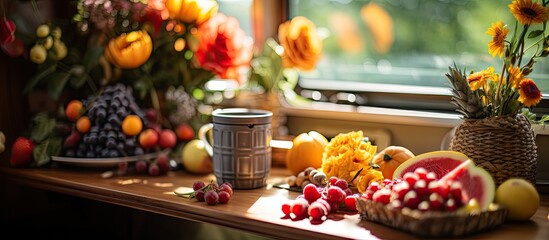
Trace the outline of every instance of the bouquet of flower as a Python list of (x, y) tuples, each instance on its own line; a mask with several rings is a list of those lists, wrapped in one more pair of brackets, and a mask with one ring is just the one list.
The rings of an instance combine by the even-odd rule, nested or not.
[[(500, 21), (493, 23), (486, 33), (493, 38), (488, 44), (488, 51), (493, 57), (498, 56), (503, 60), (502, 66), (499, 71), (492, 67), (466, 75), (465, 71), (460, 70), (455, 66), (450, 68), (446, 75), (451, 82), (453, 95), (452, 102), (458, 107), (457, 111), (463, 114), (466, 119), (477, 119), (521, 113), (525, 108), (526, 112), (541, 101), (542, 95), (533, 79), (529, 78), (529, 74), (533, 71), (536, 61), (549, 55), (549, 36), (545, 34), (549, 11), (547, 7), (548, 1), (539, 2), (530, 0), (515, 0), (507, 6), (515, 18), (514, 32), (510, 33), (509, 27)], [(536, 117), (532, 114), (527, 114), (531, 117)]]
[[(241, 84), (246, 78), (245, 73), (249, 67), (252, 56), (252, 39), (246, 35), (235, 18), (218, 13), (218, 3), (212, 0), (80, 0), (68, 3), (76, 7), (74, 16), (71, 23), (49, 19), (40, 11), (42, 2), (33, 1), (13, 1), (5, 7), (8, 11), (1, 25), (2, 31), (2, 50), (14, 57), (22, 55), (37, 64), (35, 76), (27, 81), (25, 92), (40, 87), (47, 89), (52, 99), (57, 100), (62, 93), (72, 90), (95, 93), (103, 86), (117, 82), (121, 82), (133, 87), (141, 98), (149, 95), (154, 98), (154, 91), (159, 90), (163, 92), (171, 88), (183, 88), (189, 95), (203, 90), (205, 82), (215, 77), (222, 79), (234, 79)], [(34, 18), (39, 19), (39, 23), (34, 25), (22, 15), (16, 12), (10, 12), (10, 5), (32, 5)], [(204, 95), (199, 93), (193, 97)]]

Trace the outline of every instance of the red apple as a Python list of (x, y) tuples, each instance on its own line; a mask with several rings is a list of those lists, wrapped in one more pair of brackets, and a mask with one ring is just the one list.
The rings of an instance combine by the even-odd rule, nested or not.
[(176, 132), (179, 140), (184, 141), (189, 141), (194, 139), (195, 134), (194, 130), (190, 125), (186, 123), (182, 123), (176, 128)]
[(177, 142), (177, 137), (175, 133), (170, 129), (165, 129), (161, 131), (160, 136), (159, 144), (161, 148), (171, 148), (175, 146)]
[(149, 128), (145, 130), (139, 135), (139, 136), (138, 140), (140, 145), (144, 148), (152, 148), (156, 146), (159, 140), (159, 134), (153, 129)]

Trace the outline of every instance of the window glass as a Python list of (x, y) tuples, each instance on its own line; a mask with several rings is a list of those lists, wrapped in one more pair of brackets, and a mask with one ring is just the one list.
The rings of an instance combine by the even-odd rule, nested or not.
[(239, 22), (241, 28), (245, 31), (248, 36), (252, 36), (251, 25), (251, 18), (250, 14), (253, 0), (217, 0), (219, 7), (219, 12), (229, 16), (235, 17)]
[[(494, 58), (489, 54), (487, 44), (492, 38), (485, 32), (492, 24), (500, 20), (513, 31), (516, 22), (507, 6), (512, 1), (492, 0), (377, 0), (373, 1), (359, 0), (290, 0), (290, 17), (300, 15), (311, 19), (317, 26), (324, 37), (324, 57), (315, 71), (304, 73), (302, 77), (309, 80), (325, 81), (317, 85), (337, 89), (345, 88), (356, 89), (358, 83), (375, 83), (438, 87), (448, 89), (448, 81), (445, 75), (449, 66), (454, 64), (469, 71), (479, 71), (491, 66), (501, 69), (501, 61), (498, 57)], [(549, 61), (540, 59), (530, 77), (535, 80), (542, 93), (549, 94)], [(352, 84), (342, 84), (349, 80)]]

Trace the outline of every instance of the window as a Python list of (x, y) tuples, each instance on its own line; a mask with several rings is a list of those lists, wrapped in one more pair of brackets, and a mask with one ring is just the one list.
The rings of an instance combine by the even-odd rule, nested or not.
[[(405, 1), (393, 0), (297, 0), (289, 2), (289, 16), (304, 16), (312, 20), (321, 31), (324, 37), (324, 57), (315, 71), (301, 74), (298, 92), (302, 95), (315, 100), (349, 104), (426, 110), (453, 111), (454, 107), (449, 102), (449, 83), (445, 75), (449, 66), (454, 64), (469, 71), (481, 70), (491, 65), (497, 68), (501, 63), (498, 58), (492, 58), (488, 53), (487, 46), (490, 36), (485, 33), (491, 23), (500, 20), (508, 24), (511, 30), (514, 26), (514, 19), (507, 6), (511, 1), (491, 0), (409, 0)], [(544, 95), (544, 100), (533, 111), (548, 111), (549, 75), (549, 61), (543, 58), (535, 65), (535, 72), (530, 75), (536, 82)], [(347, 93), (355, 95), (350, 102)]]

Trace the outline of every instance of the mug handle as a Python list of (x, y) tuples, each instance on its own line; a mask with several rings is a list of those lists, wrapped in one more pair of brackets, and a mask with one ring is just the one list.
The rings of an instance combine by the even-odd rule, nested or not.
[(213, 150), (212, 146), (208, 140), (205, 134), (213, 128), (213, 124), (211, 123), (209, 123), (204, 125), (199, 129), (198, 134), (198, 139), (204, 142), (205, 149), (210, 156), (213, 156)]

